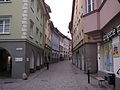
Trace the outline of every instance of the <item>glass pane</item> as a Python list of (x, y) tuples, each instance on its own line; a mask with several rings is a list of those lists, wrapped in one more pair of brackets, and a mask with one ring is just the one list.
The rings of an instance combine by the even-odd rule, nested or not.
[(10, 24), (10, 20), (5, 20), (5, 25), (9, 25)]
[(91, 5), (89, 5), (88, 8), (88, 12), (92, 11), (91, 10)]
[(88, 0), (88, 4), (91, 4), (91, 0)]
[(5, 29), (9, 29), (9, 25), (5, 25)]
[(3, 21), (0, 21), (0, 25), (3, 25)]
[(3, 25), (0, 25), (0, 33), (3, 32)]
[(0, 25), (0, 28), (3, 28), (3, 25)]
[(5, 29), (4, 32), (9, 32), (9, 29)]

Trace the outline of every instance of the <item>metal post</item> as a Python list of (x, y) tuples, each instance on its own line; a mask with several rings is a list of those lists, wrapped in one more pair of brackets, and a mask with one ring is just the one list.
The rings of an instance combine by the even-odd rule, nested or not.
[(88, 68), (88, 83), (90, 83), (90, 70)]

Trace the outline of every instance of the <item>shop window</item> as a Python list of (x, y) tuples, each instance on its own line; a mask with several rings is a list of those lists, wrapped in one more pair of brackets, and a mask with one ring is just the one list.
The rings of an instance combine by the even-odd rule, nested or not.
[(113, 72), (113, 47), (111, 42), (107, 43), (104, 45), (104, 67), (103, 65), (104, 70), (111, 72)]

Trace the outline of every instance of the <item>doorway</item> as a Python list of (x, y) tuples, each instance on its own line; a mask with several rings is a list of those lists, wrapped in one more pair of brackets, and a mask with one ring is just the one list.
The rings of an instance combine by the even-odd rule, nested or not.
[(0, 77), (11, 77), (12, 71), (12, 57), (8, 51), (3, 48), (0, 48)]

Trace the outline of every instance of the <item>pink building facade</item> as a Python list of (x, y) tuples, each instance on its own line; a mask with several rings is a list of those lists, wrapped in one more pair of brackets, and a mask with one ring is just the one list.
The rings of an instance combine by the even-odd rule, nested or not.
[(102, 77), (106, 77), (106, 80), (108, 80), (108, 83), (114, 86), (115, 86), (115, 90), (119, 90), (120, 86), (120, 0), (83, 0), (83, 18), (84, 24), (83, 22), (84, 28), (84, 33), (89, 35), (93, 37), (93, 38), (97, 44), (98, 66), (98, 74), (102, 76)]

